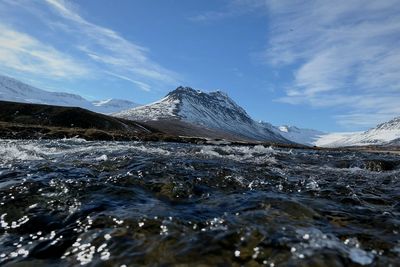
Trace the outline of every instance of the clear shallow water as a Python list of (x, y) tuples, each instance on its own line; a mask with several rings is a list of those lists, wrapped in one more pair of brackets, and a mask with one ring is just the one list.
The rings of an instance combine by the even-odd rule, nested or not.
[(400, 266), (400, 159), (397, 155), (281, 149), (266, 147), (211, 146), (165, 143), (117, 142), (90, 142), (77, 139), (52, 141), (0, 141), (0, 264), (13, 265), (17, 263), (26, 266), (37, 265), (60, 266), (82, 265), (95, 266), (175, 265), (179, 264), (221, 266), (231, 265), (238, 266)]

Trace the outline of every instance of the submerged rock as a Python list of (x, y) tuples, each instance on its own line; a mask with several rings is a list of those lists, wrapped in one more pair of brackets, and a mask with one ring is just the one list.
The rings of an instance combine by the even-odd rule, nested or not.
[(364, 162), (365, 164), (365, 168), (368, 170), (377, 172), (390, 171), (394, 170), (395, 169), (399, 167), (400, 162), (393, 161), (377, 160), (368, 160)]

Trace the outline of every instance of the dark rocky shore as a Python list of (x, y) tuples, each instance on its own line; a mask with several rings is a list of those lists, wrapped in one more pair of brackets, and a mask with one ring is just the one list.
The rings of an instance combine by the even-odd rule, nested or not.
[(7, 139), (43, 139), (82, 138), (91, 141), (132, 141), (136, 140), (149, 141), (188, 141), (187, 138), (167, 134), (147, 125), (132, 121), (113, 117), (76, 107), (66, 107), (47, 105), (19, 103), (4, 101), (0, 101), (0, 138)]
[[(109, 116), (93, 112), (82, 108), (74, 107), (65, 107), (48, 105), (20, 103), (4, 101), (0, 101), (0, 138), (7, 139), (46, 139), (81, 138), (90, 141), (157, 141), (191, 143), (204, 144), (255, 145), (260, 144), (281, 146), (282, 147), (305, 148), (301, 145), (283, 144), (279, 144), (268, 142), (263, 143), (254, 141), (239, 140), (226, 133), (224, 137), (220, 132), (217, 136), (222, 138), (211, 138), (209, 130), (202, 129), (198, 126), (193, 126), (192, 132), (196, 132), (202, 136), (198, 137), (187, 136), (189, 124), (173, 121), (169, 122), (161, 121), (159, 125), (153, 122), (148, 123), (144, 122), (138, 122)], [(225, 139), (233, 141), (224, 141)]]

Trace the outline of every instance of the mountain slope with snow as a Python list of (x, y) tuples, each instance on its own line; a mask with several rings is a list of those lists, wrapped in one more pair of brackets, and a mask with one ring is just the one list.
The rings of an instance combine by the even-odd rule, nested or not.
[(313, 143), (315, 146), (322, 147), (336, 147), (345, 146), (341, 143), (343, 143), (343, 141), (352, 136), (358, 135), (362, 133), (363, 132), (336, 132), (332, 133), (327, 133), (323, 135), (322, 135)]
[(164, 98), (154, 103), (114, 114), (114, 116), (139, 121), (156, 121), (169, 120), (180, 121), (191, 124), (241, 137), (248, 140), (268, 141), (286, 143), (291, 143), (287, 139), (283, 138), (280, 134), (257, 122), (250, 118), (244, 109), (239, 106), (230, 98), (226, 94), (219, 91), (208, 93), (201, 92), (188, 87), (179, 87), (171, 92)]
[(346, 147), (350, 146), (385, 145), (398, 145), (400, 142), (400, 116), (387, 122), (380, 124), (373, 128), (364, 132), (343, 132), (325, 133), (320, 131), (309, 129), (303, 129), (293, 126), (281, 126), (277, 127), (264, 122), (264, 124), (274, 130), (287, 139), (296, 143), (307, 145), (323, 147)]
[(375, 127), (364, 132), (343, 132), (325, 133), (320, 131), (308, 129), (301, 129), (294, 126), (283, 126), (277, 127), (273, 126), (281, 135), (287, 139), (300, 144), (309, 145), (313, 145), (321, 147), (347, 147), (351, 146), (388, 145), (398, 145), (400, 138), (400, 116), (387, 122), (380, 124)]
[(332, 147), (356, 146), (373, 145), (384, 145), (389, 143), (395, 140), (400, 138), (400, 117), (397, 117), (389, 121), (378, 125), (374, 128), (368, 130), (364, 132), (346, 133), (334, 133), (323, 136), (315, 143), (317, 146)]
[(102, 113), (112, 113), (138, 106), (138, 105), (130, 101), (125, 100), (111, 99), (104, 101), (89, 101), (78, 95), (74, 94), (59, 92), (51, 92), (36, 88), (17, 80), (6, 76), (0, 75), (0, 100), (10, 101), (24, 103), (29, 103), (44, 104), (62, 106), (79, 107)]
[(321, 131), (310, 129), (304, 129), (293, 126), (281, 125), (283, 126), (276, 127), (280, 134), (287, 139), (300, 144), (309, 145), (315, 145), (315, 144), (325, 133)]

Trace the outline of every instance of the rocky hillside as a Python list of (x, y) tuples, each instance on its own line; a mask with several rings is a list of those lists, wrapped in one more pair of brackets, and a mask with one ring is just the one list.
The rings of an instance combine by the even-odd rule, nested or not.
[(194, 135), (198, 134), (196, 128), (216, 132), (230, 138), (235, 137), (238, 139), (290, 143), (292, 143), (279, 134), (262, 124), (253, 120), (245, 111), (228, 96), (224, 93), (219, 91), (207, 93), (187, 87), (180, 87), (166, 95), (166, 97), (154, 103), (120, 112), (112, 115), (117, 117), (151, 123), (152, 127), (157, 127), (158, 122), (178, 121), (187, 125), (194, 125), (192, 131), (189, 130), (185, 133)]

